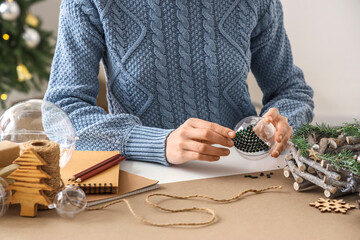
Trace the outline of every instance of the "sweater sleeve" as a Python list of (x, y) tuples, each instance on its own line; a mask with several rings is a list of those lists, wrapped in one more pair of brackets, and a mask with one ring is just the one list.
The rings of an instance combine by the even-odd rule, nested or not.
[(88, 0), (63, 0), (60, 11), (60, 20), (56, 50), (52, 65), (50, 81), (44, 99), (55, 104), (67, 113), (73, 124), (79, 139), (76, 144), (76, 150), (114, 150), (119, 151), (131, 160), (149, 161), (169, 165), (165, 157), (165, 142), (168, 135), (172, 130), (155, 128), (143, 126), (138, 117), (126, 113), (116, 114), (108, 114), (101, 108), (96, 105), (96, 98), (98, 94), (99, 86), (98, 79), (99, 63), (106, 49), (103, 31), (96, 7)]
[(279, 0), (271, 1), (259, 20), (258, 24), (253, 31), (251, 41), (251, 50), (252, 54), (251, 65), (251, 69), (263, 93), (263, 107), (261, 115), (265, 113), (272, 107), (279, 109), (280, 114), (288, 118), (290, 126), (294, 127), (294, 131), (303, 124), (311, 122), (313, 118), (313, 112), (314, 106), (313, 99), (313, 90), (305, 82), (303, 73), (300, 68), (294, 65), (293, 60), (290, 43), (284, 28), (283, 19), (283, 13), (281, 4)]

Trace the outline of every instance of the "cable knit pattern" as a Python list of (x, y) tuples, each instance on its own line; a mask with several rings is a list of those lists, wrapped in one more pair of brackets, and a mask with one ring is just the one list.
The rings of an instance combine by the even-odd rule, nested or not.
[(181, 85), (183, 90), (183, 94), (185, 105), (185, 109), (188, 114), (187, 118), (192, 117), (197, 115), (196, 113), (195, 92), (192, 73), (191, 64), (190, 47), (189, 42), (190, 38), (189, 29), (189, 23), (188, 19), (189, 15), (188, 9), (186, 5), (188, 0), (176, 0), (176, 4), (179, 9), (177, 11), (177, 16), (179, 19), (179, 23), (176, 25), (179, 31), (179, 35), (178, 39), (179, 43), (179, 53), (180, 57), (181, 77), (182, 80)]
[[(135, 1), (127, 0), (119, 1), (97, 0), (63, 0), (61, 7), (58, 40), (52, 66), (49, 86), (44, 99), (54, 103), (68, 114), (79, 138), (75, 148), (79, 150), (119, 150), (130, 160), (149, 161), (169, 165), (165, 156), (165, 143), (168, 135), (188, 118), (196, 117), (232, 128), (243, 118), (255, 114), (248, 91), (246, 78), (251, 68), (264, 94), (262, 114), (272, 107), (277, 107), (282, 115), (286, 116), (294, 129), (313, 120), (313, 90), (306, 84), (302, 71), (294, 65), (290, 45), (284, 28), (281, 2), (277, 0), (203, 0), (199, 1), (181, 0), (155, 0)], [(107, 74), (108, 85), (109, 114), (95, 105), (99, 87), (97, 76), (101, 59)]]
[(152, 38), (154, 45), (154, 53), (156, 57), (155, 64), (157, 69), (156, 74), (157, 82), (158, 100), (160, 104), (160, 112), (162, 115), (162, 122), (166, 128), (174, 128), (174, 119), (170, 102), (168, 79), (167, 67), (167, 63), (165, 54), (164, 37), (162, 31), (163, 26), (161, 16), (161, 10), (159, 6), (159, 0), (148, 0), (150, 8), (150, 14), (151, 21), (150, 26), (153, 33)]
[[(220, 21), (219, 26), (219, 30), (228, 41), (242, 54), (246, 57), (244, 52), (244, 49), (248, 49), (241, 46), (238, 44), (248, 44), (246, 33), (244, 29), (250, 30), (252, 29), (247, 26), (249, 22), (243, 20), (245, 19), (249, 19), (249, 16), (245, 16), (249, 14), (249, 12), (245, 11), (240, 11), (240, 13), (229, 18), (230, 14), (234, 13), (235, 14), (239, 12), (234, 11), (234, 10), (238, 4), (239, 4), (240, 0), (236, 0), (231, 6)], [(230, 23), (225, 24), (226, 20), (230, 20), (237, 23)], [(243, 38), (238, 41), (234, 40), (234, 39), (239, 36)], [(228, 32), (231, 32), (234, 36), (235, 37), (230, 36)], [(234, 25), (239, 27), (238, 29), (234, 29)], [(237, 22), (239, 18), (241, 19), (240, 23), (238, 23)]]
[(204, 39), (206, 43), (205, 50), (206, 57), (205, 61), (207, 68), (206, 75), (209, 80), (207, 85), (209, 90), (208, 93), (209, 102), (210, 116), (211, 121), (215, 122), (219, 122), (219, 84), (218, 79), (217, 60), (216, 55), (215, 32), (214, 30), (215, 26), (214, 15), (213, 2), (210, 0), (202, 0), (202, 3), (204, 6), (202, 13), (205, 18), (203, 24), (205, 31), (204, 35)]

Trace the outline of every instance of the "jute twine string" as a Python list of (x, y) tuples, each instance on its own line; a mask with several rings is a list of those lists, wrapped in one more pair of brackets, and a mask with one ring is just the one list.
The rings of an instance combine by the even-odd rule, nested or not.
[(57, 193), (65, 186), (61, 178), (60, 171), (59, 163), (60, 157), (60, 149), (58, 143), (47, 140), (32, 140), (21, 144), (21, 150), (20, 154), (21, 154), (28, 149), (31, 148), (40, 155), (41, 158), (48, 164), (40, 168), (52, 177), (49, 179), (44, 179), (45, 183), (53, 189), (50, 191), (44, 191), (45, 197), (46, 195), (52, 203)]
[(130, 203), (127, 199), (122, 199), (116, 200), (98, 207), (87, 207), (87, 210), (100, 210), (121, 202), (125, 202), (129, 210), (135, 218), (146, 224), (154, 226), (162, 227), (185, 226), (204, 226), (209, 225), (214, 223), (216, 219), (216, 214), (212, 209), (200, 207), (196, 207), (177, 209), (171, 209), (163, 207), (151, 201), (149, 199), (156, 196), (161, 197), (165, 197), (175, 199), (179, 199), (183, 200), (196, 198), (205, 199), (215, 202), (220, 203), (230, 203), (238, 200), (244, 195), (250, 192), (257, 193), (261, 193), (269, 190), (278, 189), (282, 189), (282, 186), (273, 186), (262, 189), (249, 189), (242, 192), (230, 198), (226, 199), (219, 199), (204, 195), (196, 195), (180, 196), (158, 193), (148, 195), (145, 199), (146, 203), (155, 208), (160, 209), (166, 212), (174, 213), (183, 212), (192, 212), (196, 211), (205, 213), (211, 215), (211, 219), (207, 221), (197, 222), (190, 222), (168, 223), (155, 223), (144, 218), (135, 213)]

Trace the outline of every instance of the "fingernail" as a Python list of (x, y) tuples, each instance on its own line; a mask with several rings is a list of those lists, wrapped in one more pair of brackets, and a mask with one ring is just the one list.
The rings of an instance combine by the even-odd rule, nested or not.
[(274, 151), (274, 155), (272, 156), (277, 157), (279, 156), (279, 151), (275, 150), (277, 151)]
[(235, 138), (235, 133), (233, 132), (229, 132), (228, 135), (233, 138), (234, 136)]
[(229, 146), (231, 146), (235, 143), (231, 140), (229, 140), (228, 143)]
[(227, 155), (231, 152), (227, 149), (225, 149), (224, 152), (225, 155)]

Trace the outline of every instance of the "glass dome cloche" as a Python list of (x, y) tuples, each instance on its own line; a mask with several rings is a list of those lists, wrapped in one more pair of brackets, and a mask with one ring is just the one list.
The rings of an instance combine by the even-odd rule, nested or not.
[(58, 143), (60, 148), (60, 168), (64, 167), (70, 158), (75, 148), (75, 144), (77, 139), (74, 128), (69, 118), (66, 113), (54, 104), (46, 101), (35, 99), (34, 99), (19, 103), (6, 110), (0, 118), (0, 141), (10, 141), (16, 143), (23, 143), (32, 140), (49, 140)]

